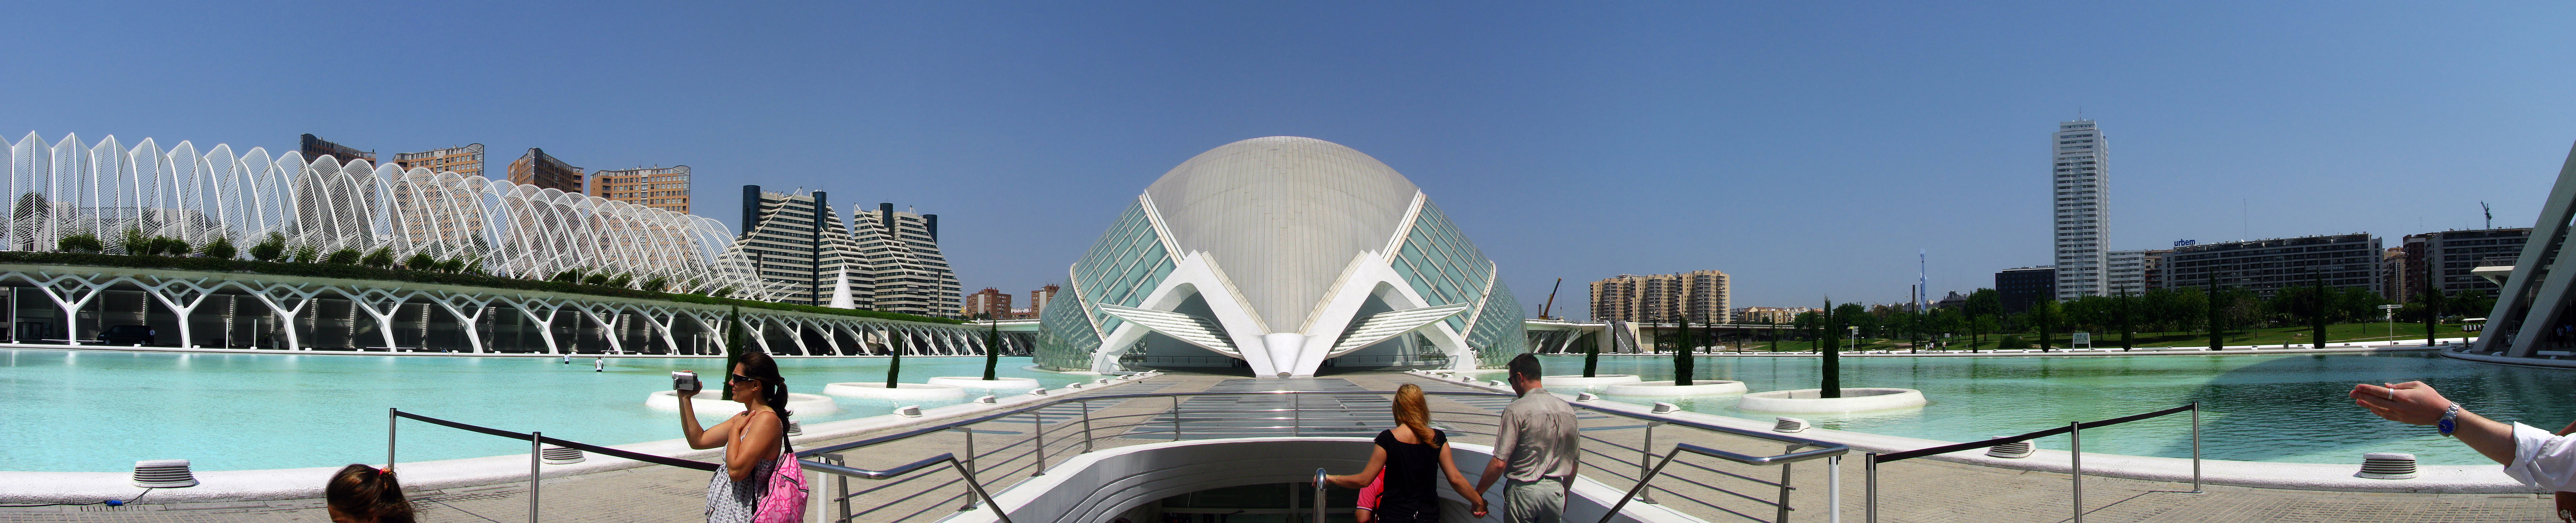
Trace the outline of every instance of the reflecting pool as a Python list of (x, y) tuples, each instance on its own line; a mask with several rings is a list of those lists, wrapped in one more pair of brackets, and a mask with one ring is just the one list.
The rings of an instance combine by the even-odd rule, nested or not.
[[(2210, 459), (2318, 463), (2358, 463), (2363, 452), (2409, 452), (2426, 464), (2494, 464), (2461, 444), (2438, 435), (2434, 429), (2384, 421), (2355, 406), (2345, 395), (2353, 383), (2426, 381), (2452, 400), (2489, 418), (2558, 430), (2576, 416), (2576, 371), (2486, 364), (2443, 358), (2428, 352), (2210, 356), (1902, 357), (1842, 358), (1844, 387), (1905, 387), (1923, 391), (1932, 404), (1918, 409), (1844, 416), (1796, 415), (1827, 428), (1952, 441), (1970, 441), (2158, 410), (2201, 401), (2203, 457)], [(1752, 391), (1817, 388), (1818, 357), (1701, 357), (1694, 363), (1700, 377), (1744, 381)], [(2084, 431), (2086, 452), (2178, 457), (2190, 457), (2188, 416), (2180, 415)], [(1603, 356), (1599, 361), (1599, 373), (1638, 374), (1647, 380), (1672, 380), (1672, 357)], [(1735, 395), (1668, 400), (1697, 412), (1766, 420), (1781, 414), (1736, 411)], [(1582, 356), (1542, 357), (1547, 374), (1580, 374)], [(2037, 440), (2042, 448), (2066, 449), (2066, 436)], [(1657, 398), (1607, 398), (1644, 404)]]
[[(464, 357), (171, 353), (0, 349), (0, 458), (0, 470), (126, 472), (137, 459), (193, 459), (196, 470), (237, 470), (332, 466), (383, 461), (387, 407), (445, 419), (596, 444), (621, 444), (679, 438), (677, 414), (644, 406), (646, 395), (670, 387), (669, 372), (687, 369), (721, 380), (721, 359), (610, 358), (604, 372), (594, 372), (588, 358)], [(402, 426), (400, 457), (406, 462), (526, 453), (526, 443), (408, 421)], [(786, 358), (777, 360), (792, 392), (819, 394), (825, 383), (883, 381), (888, 361), (882, 358)], [(981, 376), (984, 357), (902, 357), (902, 381), (919, 383), (932, 376)], [(885, 414), (897, 406), (893, 401), (835, 397), (840, 413), (795, 415), (797, 422), (809, 424)], [(1024, 370), (1030, 357), (1004, 357), (997, 370), (999, 376), (1034, 378), (1054, 388), (1093, 377)], [(714, 424), (738, 411), (738, 403), (699, 401), (701, 419)], [(965, 400), (902, 401), (931, 408)]]

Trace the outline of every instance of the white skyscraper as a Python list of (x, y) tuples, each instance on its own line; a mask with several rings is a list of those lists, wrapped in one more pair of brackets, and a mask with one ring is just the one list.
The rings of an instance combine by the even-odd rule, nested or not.
[(2053, 135), (2053, 232), (2057, 299), (2064, 300), (2091, 295), (2106, 295), (2106, 249), (2108, 245), (2109, 213), (2104, 198), (2107, 188), (2105, 142), (2093, 120), (2081, 119), (2062, 123)]

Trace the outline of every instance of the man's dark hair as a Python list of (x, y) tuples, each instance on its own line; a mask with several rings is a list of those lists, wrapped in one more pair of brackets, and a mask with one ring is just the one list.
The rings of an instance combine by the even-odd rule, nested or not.
[(1541, 367), (1538, 359), (1532, 353), (1523, 353), (1510, 360), (1507, 366), (1510, 375), (1516, 379), (1537, 380), (1541, 379)]

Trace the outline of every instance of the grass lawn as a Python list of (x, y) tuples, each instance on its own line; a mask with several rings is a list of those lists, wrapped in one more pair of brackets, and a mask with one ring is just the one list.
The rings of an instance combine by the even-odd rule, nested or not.
[[(2228, 333), (2224, 341), (2229, 346), (2256, 345), (2311, 344), (2312, 326), (2292, 326), (2236, 330)], [(2388, 323), (2351, 323), (2329, 325), (2327, 331), (2328, 343), (2382, 341), (2390, 340)], [(2166, 333), (2140, 332), (2134, 335), (2134, 347), (2207, 347), (2209, 338), (2204, 334), (2186, 332)], [(1861, 339), (1858, 346), (1845, 350), (1906, 350), (1905, 340), (1877, 339)], [(2423, 340), (2422, 324), (2395, 324), (2395, 340)], [(2443, 339), (2463, 338), (2477, 333), (2460, 331), (2462, 324), (2446, 323), (2436, 329)], [(1777, 344), (1780, 351), (1815, 351), (1814, 342), (1784, 341)], [(2092, 345), (2096, 347), (2118, 347), (2120, 342), (2115, 334), (2097, 333)], [(1988, 334), (1974, 348), (1984, 350), (1997, 348), (2001, 335)], [(2051, 336), (2052, 347), (2063, 348), (2069, 339), (2065, 332)], [(1756, 342), (1745, 345), (1747, 351), (1767, 351), (1773, 345), (1768, 342)], [(1954, 338), (1950, 349), (1967, 349), (1972, 344), (1964, 336)], [(2017, 334), (2036, 349), (2038, 340), (2030, 333)]]

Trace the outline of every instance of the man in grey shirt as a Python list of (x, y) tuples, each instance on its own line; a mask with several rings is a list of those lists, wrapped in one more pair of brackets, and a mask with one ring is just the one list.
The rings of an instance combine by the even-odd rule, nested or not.
[(1536, 356), (1524, 353), (1507, 364), (1510, 383), (1521, 397), (1504, 407), (1494, 449), (1494, 457), (1478, 480), (1477, 491), (1484, 492), (1498, 479), (1508, 479), (1505, 489), (1506, 521), (1513, 523), (1558, 523), (1562, 517), (1567, 493), (1577, 472), (1579, 433), (1573, 406), (1541, 389), (1541, 371)]

